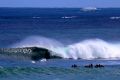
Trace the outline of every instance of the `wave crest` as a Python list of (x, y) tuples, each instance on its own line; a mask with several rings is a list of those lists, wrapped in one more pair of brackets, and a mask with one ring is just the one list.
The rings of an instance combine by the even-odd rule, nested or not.
[(89, 40), (86, 40), (76, 44), (70, 45), (68, 46), (69, 50), (69, 54), (71, 54), (74, 59), (80, 58), (85, 59), (89, 59), (102, 58), (109, 59), (116, 58), (120, 58), (120, 48), (119, 50), (120, 46), (118, 45), (114, 45), (116, 44), (109, 43), (100, 39), (93, 39)]
[(78, 58), (85, 59), (94, 59), (98, 58), (103, 59), (116, 59), (120, 58), (120, 44), (116, 44), (110, 43), (100, 39), (90, 39), (82, 41), (78, 43), (73, 44), (66, 46), (65, 46), (61, 43), (60, 42), (53, 39), (37, 36), (31, 36), (33, 37), (29, 37), (25, 39), (19, 43), (18, 43), (12, 46), (15, 47), (39, 47), (48, 49), (54, 52), (54, 53), (51, 54), (59, 56), (58, 55), (61, 57), (66, 58), (80, 59)]
[(12, 45), (12, 48), (16, 48), (29, 47), (38, 47), (45, 48), (52, 51), (53, 53), (51, 54), (56, 55), (63, 57), (63, 58), (66, 57), (64, 50), (61, 49), (65, 46), (63, 44), (58, 41), (57, 41), (53, 39), (48, 38), (40, 36), (32, 36), (30, 37), (29, 37), (25, 39), (20, 42), (16, 43), (17, 44)]

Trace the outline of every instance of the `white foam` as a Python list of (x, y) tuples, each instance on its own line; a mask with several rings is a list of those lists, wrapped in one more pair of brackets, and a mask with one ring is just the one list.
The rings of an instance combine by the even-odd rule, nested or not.
[(34, 61), (30, 61), (34, 64), (37, 62)]
[(48, 60), (44, 59), (41, 59), (40, 62), (46, 62)]
[(40, 36), (31, 36), (29, 37), (28, 37), (21, 41), (12, 45), (13, 48), (17, 48), (28, 47), (39, 47), (48, 49), (54, 52), (53, 54), (52, 52), (52, 55), (56, 55), (60, 56), (64, 58), (66, 57), (66, 53), (65, 55), (63, 48), (65, 46), (61, 43), (53, 39), (48, 38)]
[(114, 16), (112, 17), (109, 18), (114, 20), (115, 19), (120, 19), (120, 16)]
[(95, 7), (86, 7), (81, 9), (83, 11), (94, 11), (99, 10)]
[(63, 16), (65, 17), (60, 17), (64, 19), (76, 18), (76, 16)]
[(40, 47), (48, 49), (52, 51), (53, 52), (55, 52), (50, 54), (55, 55), (65, 58), (69, 58), (78, 59), (78, 58), (85, 59), (94, 59), (98, 58), (105, 59), (120, 59), (120, 45), (119, 43), (117, 44), (110, 43), (100, 39), (90, 39), (82, 41), (78, 43), (73, 44), (66, 46), (65, 46), (61, 43), (53, 39), (37, 36), (31, 36), (33, 37), (29, 37), (18, 43), (12, 46), (15, 47)]
[(31, 18), (38, 19), (41, 17), (39, 17), (38, 17), (35, 16)]
[(109, 59), (116, 58), (120, 58), (120, 45), (117, 45), (110, 43), (104, 41), (99, 39), (92, 39), (90, 40), (86, 40), (79, 43), (78, 43), (71, 45), (68, 46), (69, 50), (69, 54), (72, 55), (73, 58), (76, 59), (80, 58), (85, 59), (89, 59), (102, 58)]

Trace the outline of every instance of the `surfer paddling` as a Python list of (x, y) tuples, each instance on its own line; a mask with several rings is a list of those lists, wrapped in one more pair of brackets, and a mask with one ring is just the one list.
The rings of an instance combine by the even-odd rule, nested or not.
[(96, 64), (94, 67), (93, 64), (90, 64), (88, 65), (83, 66), (86, 68), (91, 68), (95, 67), (96, 68), (100, 68), (104, 67), (104, 66), (100, 64)]

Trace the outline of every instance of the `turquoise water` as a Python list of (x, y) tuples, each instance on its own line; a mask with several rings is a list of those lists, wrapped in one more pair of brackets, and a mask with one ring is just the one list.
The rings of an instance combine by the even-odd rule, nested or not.
[[(34, 64), (29, 61), (6, 60), (2, 59), (4, 60), (0, 60), (1, 65), (0, 68), (0, 80), (119, 80), (120, 76), (120, 67), (119, 60), (71, 60), (55, 59), (49, 60), (46, 62), (38, 62)], [(102, 64), (106, 67), (102, 68), (85, 68), (84, 65), (87, 65), (91, 63), (95, 65), (96, 64)], [(72, 63), (73, 64), (76, 64), (81, 67), (74, 68), (71, 68)]]
[(89, 68), (60, 68), (54, 67), (44, 68), (46, 67), (42, 68), (37, 68), (29, 67), (23, 68), (17, 67), (13, 67), (11, 68), (0, 68), (0, 79), (3, 80), (119, 80), (120, 76), (120, 67), (115, 68), (115, 67), (99, 68), (87, 69)]

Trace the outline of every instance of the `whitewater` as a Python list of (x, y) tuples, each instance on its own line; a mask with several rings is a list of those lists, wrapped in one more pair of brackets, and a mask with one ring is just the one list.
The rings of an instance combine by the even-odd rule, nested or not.
[(53, 52), (51, 52), (52, 55), (56, 55), (64, 58), (81, 59), (119, 59), (120, 57), (120, 44), (116, 43), (112, 43), (105, 41), (101, 39), (89, 39), (81, 41), (77, 43), (74, 43), (69, 45), (65, 45), (58, 41), (54, 39), (44, 37), (40, 36), (31, 36), (19, 42), (12, 45), (11, 47), (14, 48), (32, 47), (38, 47), (45, 48)]

